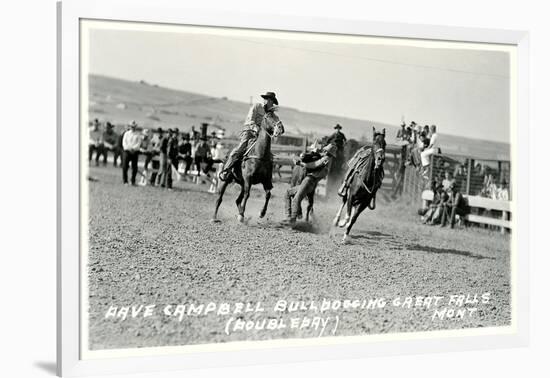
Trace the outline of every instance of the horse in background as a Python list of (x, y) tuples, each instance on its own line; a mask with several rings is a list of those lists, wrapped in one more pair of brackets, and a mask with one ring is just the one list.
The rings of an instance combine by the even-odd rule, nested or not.
[[(365, 161), (356, 161), (349, 185), (342, 197), (342, 204), (333, 221), (333, 225), (341, 227), (346, 229), (342, 241), (345, 243), (351, 230), (359, 215), (368, 207), (373, 211), (376, 206), (376, 192), (381, 187), (384, 176), (384, 170), (383, 165), (385, 158), (385, 150), (386, 146), (385, 135), (385, 129), (378, 133), (373, 126), (373, 145), (369, 150)], [(346, 215), (344, 219), (340, 220), (344, 207), (346, 207)]]
[(212, 221), (219, 222), (217, 217), (220, 204), (221, 204), (227, 186), (232, 182), (236, 182), (242, 188), (236, 200), (236, 204), (239, 212), (238, 219), (240, 222), (244, 222), (244, 214), (252, 185), (262, 184), (265, 192), (265, 202), (259, 216), (263, 218), (266, 213), (268, 204), (271, 196), (273, 164), (273, 158), (271, 152), (271, 140), (276, 137), (284, 133), (284, 128), (281, 122), (273, 117), (271, 112), (267, 112), (263, 117), (257, 139), (248, 148), (240, 164), (235, 164), (228, 177), (223, 183), (220, 189)]

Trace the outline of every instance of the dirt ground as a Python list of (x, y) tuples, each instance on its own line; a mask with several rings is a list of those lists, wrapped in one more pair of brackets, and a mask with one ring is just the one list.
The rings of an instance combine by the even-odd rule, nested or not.
[[(221, 223), (210, 223), (214, 207), (215, 196), (207, 192), (207, 186), (177, 181), (173, 191), (150, 187), (122, 186), (120, 169), (91, 167), (90, 174), (96, 180), (88, 181), (90, 198), (88, 276), (89, 302), (89, 348), (93, 350), (119, 348), (199, 344), (240, 340), (313, 337), (320, 336), (323, 325), (312, 321), (316, 317), (326, 319), (328, 325), (321, 336), (359, 335), (508, 325), (510, 321), (510, 243), (508, 235), (485, 229), (452, 229), (421, 225), (413, 209), (402, 204), (378, 202), (376, 210), (363, 213), (353, 229), (350, 245), (342, 245), (340, 228), (333, 236), (330, 222), (339, 204), (318, 200), (315, 205), (315, 219), (313, 224), (300, 223), (296, 230), (281, 227), (280, 221), (284, 219), (283, 192), (288, 184), (276, 183), (266, 218), (259, 221), (258, 213), (263, 201), (263, 191), (258, 187), (251, 196), (247, 210), (248, 222), (237, 223), (235, 201), (237, 188), (229, 188), (220, 209)], [(206, 314), (174, 315), (177, 305), (203, 305), (216, 304), (216, 310)], [(275, 311), (278, 300), (301, 301), (307, 309)], [(434, 310), (476, 308), (465, 316), (434, 316)], [(452, 295), (477, 295), (478, 302), (463, 304), (449, 301)], [(260, 307), (264, 311), (234, 312), (241, 302)], [(316, 311), (309, 306), (321, 306), (323, 299), (336, 306), (324, 312)], [(427, 306), (426, 297), (442, 296), (438, 306)], [(231, 305), (231, 313), (217, 313), (223, 303)], [(356, 301), (359, 307), (344, 307), (343, 300)], [(145, 308), (138, 306), (155, 305), (148, 317), (144, 315)], [(263, 328), (270, 321), (280, 325), (271, 329)], [(379, 305), (360, 307), (370, 300)], [(413, 302), (405, 302), (405, 297), (413, 297)], [(485, 303), (480, 297), (488, 292)], [(124, 308), (131, 307), (125, 318)]]

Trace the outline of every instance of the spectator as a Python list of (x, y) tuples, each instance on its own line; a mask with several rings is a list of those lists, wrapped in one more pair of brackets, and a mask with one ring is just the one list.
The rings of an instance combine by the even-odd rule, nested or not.
[(151, 160), (152, 166), (152, 170), (149, 181), (150, 185), (154, 186), (156, 184), (158, 173), (160, 170), (160, 149), (161, 143), (163, 136), (163, 129), (158, 127), (156, 131), (153, 135), (151, 139), (151, 148), (153, 155), (152, 162)]
[(484, 175), (483, 185), (481, 190), (479, 194), (480, 196), (488, 198), (497, 199), (497, 187), (494, 181), (494, 176), (490, 173), (488, 173)]
[(222, 168), (225, 154), (226, 153), (222, 144), (219, 141), (211, 150), (211, 157), (212, 155), (210, 166), (215, 168), (216, 173), (212, 179), (212, 183), (208, 191), (212, 193), (217, 193), (218, 179), (217, 177)]
[(445, 171), (444, 173), (444, 177), (442, 181), (443, 189), (444, 191), (449, 192), (451, 183), (453, 182), (451, 175), (449, 171)]
[(212, 166), (209, 167), (209, 160), (211, 160), (211, 154), (210, 147), (205, 137), (201, 137), (199, 142), (196, 147), (195, 152), (195, 162), (197, 173), (197, 184), (201, 183), (200, 175), (201, 177), (201, 169), (206, 176), (210, 178), (209, 170)]
[(430, 135), (431, 137), (430, 127), (427, 125), (425, 125), (422, 130), (422, 131), (425, 135), (427, 139), (425, 147), (427, 147), (430, 143)]
[(130, 131), (130, 124), (127, 124), (124, 131), (118, 136), (117, 143), (117, 148), (121, 155), (121, 166), (125, 165), (124, 164), (123, 142), (123, 139), (125, 134), (129, 129)]
[(172, 187), (172, 180), (171, 169), (169, 161), (168, 153), (169, 147), (169, 143), (173, 133), (172, 129), (168, 129), (167, 133), (161, 135), (160, 146), (160, 172), (158, 176), (158, 182), (161, 187), (171, 189)]
[(92, 161), (92, 157), (94, 152), (96, 153), (95, 158), (95, 165), (98, 166), (99, 164), (99, 160), (103, 147), (103, 135), (100, 129), (100, 124), (98, 119), (96, 118), (92, 126), (89, 131), (89, 142), (88, 159), (90, 163)]
[(173, 170), (178, 176), (178, 180), (181, 179), (178, 171), (179, 137), (179, 129), (175, 128), (169, 139), (168, 144), (168, 148), (167, 152), (168, 154), (169, 164), (168, 173), (171, 178)]
[(125, 132), (122, 143), (123, 147), (123, 183), (128, 186), (128, 171), (130, 164), (132, 169), (131, 178), (131, 184), (133, 185), (137, 184), (135, 183), (138, 167), (138, 163), (139, 153), (141, 145), (142, 139), (142, 135), (136, 130), (137, 126), (136, 122), (132, 121), (130, 124), (130, 129)]
[(191, 166), (193, 161), (192, 154), (192, 146), (190, 142), (189, 134), (183, 133), (182, 136), (182, 142), (179, 146), (179, 152), (178, 156), (180, 161), (182, 161), (185, 165), (184, 171), (184, 175), (188, 175), (188, 172)]
[(430, 159), (432, 155), (438, 152), (439, 145), (438, 136), (435, 125), (432, 125), (430, 130), (431, 132), (429, 144), (427, 148), (422, 151), (420, 155), (423, 169), (423, 174), (426, 178), (429, 164), (430, 166)]
[(199, 132), (195, 130), (195, 126), (193, 125), (191, 129), (191, 138), (193, 142), (195, 142), (199, 140), (200, 134)]
[(500, 200), (509, 201), (510, 197), (509, 196), (509, 192), (506, 179), (502, 178), (497, 189), (497, 199)]
[(418, 135), (415, 131), (415, 137), (416, 143), (411, 146), (411, 150), (409, 156), (409, 163), (418, 169), (421, 167), (421, 153), (425, 147), (426, 138), (425, 134), (421, 131)]
[(142, 132), (142, 139), (140, 148), (140, 152), (145, 156), (144, 169), (146, 173), (147, 171), (150, 163), (153, 157), (153, 152), (152, 147), (151, 138), (149, 135), (149, 130), (147, 129), (143, 129)]
[(401, 125), (401, 129), (397, 131), (396, 140), (396, 145), (402, 146), (406, 146), (410, 145), (413, 141), (412, 129), (411, 126), (407, 126), (404, 122)]
[(106, 125), (106, 129), (103, 134), (104, 147), (102, 151), (103, 157), (103, 164), (105, 165), (107, 164), (108, 154), (110, 150), (113, 154), (113, 166), (117, 166), (118, 159), (121, 154), (121, 150), (120, 150), (117, 145), (119, 135), (114, 131), (114, 125), (107, 121)]
[(450, 228), (454, 228), (455, 223), (457, 219), (466, 215), (467, 208), (465, 199), (458, 189), (455, 181), (453, 180), (450, 185), (450, 189), (448, 197), (444, 204), (441, 221), (441, 227), (444, 227), (449, 220), (450, 222)]
[(424, 215), (422, 219), (422, 223), (432, 225), (438, 223), (440, 219), (442, 208), (442, 204), (447, 200), (447, 195), (443, 189), (443, 185), (441, 183), (437, 183), (432, 186), (434, 193), (433, 200), (429, 206), (428, 210)]

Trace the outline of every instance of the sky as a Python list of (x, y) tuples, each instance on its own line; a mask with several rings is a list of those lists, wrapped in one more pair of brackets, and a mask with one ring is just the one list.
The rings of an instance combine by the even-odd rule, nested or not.
[(325, 40), (322, 34), (312, 38), (302, 33), (282, 33), (292, 38), (281, 38), (281, 33), (244, 31), (236, 34), (224, 33), (224, 29), (201, 28), (205, 33), (188, 32), (185, 28), (149, 31), (111, 29), (107, 27), (91, 28), (89, 34), (89, 72), (134, 81), (140, 80), (166, 87), (247, 102), (262, 99), (258, 96), (265, 91), (276, 92), (280, 105), (310, 112), (329, 114), (399, 125), (403, 118), (407, 123), (413, 120), (420, 124), (435, 124), (442, 133), (502, 142), (510, 142), (510, 57), (508, 52), (465, 49), (463, 45), (452, 48), (419, 47), (393, 40), (391, 45), (376, 42), (329, 38)]

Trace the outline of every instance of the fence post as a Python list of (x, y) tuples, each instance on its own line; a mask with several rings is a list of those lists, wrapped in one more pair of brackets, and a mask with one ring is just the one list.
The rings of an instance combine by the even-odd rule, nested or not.
[(471, 167), (472, 161), (471, 159), (467, 159), (467, 175), (466, 190), (466, 194), (469, 195), (470, 193), (471, 175)]

